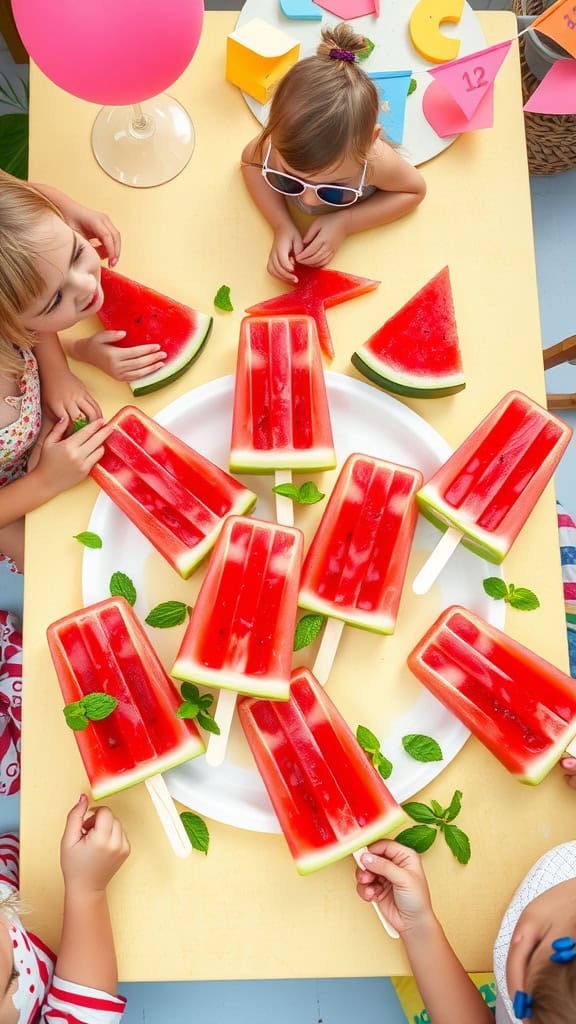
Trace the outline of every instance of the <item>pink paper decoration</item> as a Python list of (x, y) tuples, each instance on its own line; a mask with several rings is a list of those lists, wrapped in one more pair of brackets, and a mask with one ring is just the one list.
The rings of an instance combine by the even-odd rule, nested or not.
[(203, 14), (203, 0), (12, 0), (15, 20), (26, 49), (45, 74), (60, 87), (80, 98), (104, 105), (126, 105), (136, 103), (162, 92), (180, 76), (194, 55), (201, 33)]
[(555, 62), (545, 76), (524, 107), (525, 111), (548, 114), (576, 114), (576, 60), (565, 59)]
[(379, 3), (374, 0), (314, 0), (319, 6), (343, 21), (349, 21), (355, 18), (375, 13), (379, 12)]
[(425, 93), (422, 102), (423, 113), (427, 120), (438, 136), (443, 138), (479, 129), (491, 128), (493, 124), (493, 85), (484, 94), (483, 100), (470, 119), (466, 117), (460, 107), (438, 82), (432, 82)]
[(511, 41), (507, 41), (428, 70), (430, 75), (435, 78), (458, 105), (468, 120), (472, 117), (493, 85), (494, 80), (511, 46)]

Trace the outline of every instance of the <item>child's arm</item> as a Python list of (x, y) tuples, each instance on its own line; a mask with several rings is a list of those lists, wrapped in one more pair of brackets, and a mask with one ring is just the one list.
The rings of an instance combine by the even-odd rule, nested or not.
[(454, 953), (432, 909), (428, 887), (419, 855), (404, 846), (389, 840), (382, 840), (371, 845), (362, 859), (365, 869), (358, 868), (356, 873), (358, 894), (368, 902), (376, 898), (386, 918), (398, 931), (404, 944), (418, 987), (433, 1024), (493, 1024), (493, 1016)]
[(256, 145), (256, 140), (252, 140), (245, 148), (242, 154), (242, 174), (249, 193), (255, 204), (273, 229), (274, 239), (269, 256), (267, 267), (269, 273), (281, 279), (297, 283), (297, 278), (294, 269), (294, 256), (297, 257), (302, 248), (302, 241), (300, 233), (290, 216), (284, 197), (269, 187), (262, 176)]
[(87, 796), (83, 795), (69, 813), (61, 845), (61, 864), (65, 885), (64, 912), (60, 947), (56, 967), (56, 975), (63, 980), (112, 994), (117, 992), (117, 970), (115, 950), (106, 894), (107, 885), (129, 855), (130, 847), (122, 826), (107, 807), (100, 807), (89, 817)]
[(115, 266), (119, 259), (121, 247), (121, 237), (118, 230), (107, 215), (83, 206), (56, 188), (43, 184), (31, 184), (30, 185), (49, 199), (61, 212), (69, 226), (87, 239), (96, 239), (98, 243), (96, 247), (101, 259), (107, 258), (110, 267)]
[(89, 394), (83, 382), (70, 371), (64, 351), (56, 333), (42, 335), (34, 351), (37, 360), (41, 383), (41, 393), (42, 403), (57, 420), (67, 415), (72, 422), (85, 418), (93, 420), (102, 416), (99, 406)]

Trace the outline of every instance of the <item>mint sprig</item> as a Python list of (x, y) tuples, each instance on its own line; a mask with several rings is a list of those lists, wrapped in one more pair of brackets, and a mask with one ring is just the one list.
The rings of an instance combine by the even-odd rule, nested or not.
[(74, 421), (72, 425), (72, 429), (73, 433), (75, 433), (82, 429), (87, 425), (89, 421), (86, 417), (81, 417)]
[(300, 504), (314, 504), (319, 502), (325, 497), (324, 493), (320, 492), (316, 484), (312, 481), (307, 481), (298, 487), (298, 486), (292, 483), (278, 484), (272, 488), (273, 492), (286, 497)]
[(183, 700), (176, 713), (177, 717), (181, 719), (195, 719), (202, 728), (215, 735), (220, 735), (220, 729), (209, 709), (214, 702), (214, 697), (210, 694), (201, 695), (198, 687), (191, 683), (186, 682), (181, 685), (181, 693)]
[(93, 549), (98, 549), (102, 548), (102, 538), (97, 534), (90, 531), (83, 531), (77, 535), (73, 535), (73, 539), (75, 539), (84, 546)]
[(373, 51), (375, 47), (374, 42), (367, 37), (364, 37), (364, 41), (365, 45), (362, 49), (356, 52), (356, 59), (361, 62), (365, 60), (370, 56)]
[(297, 623), (294, 636), (293, 647), (294, 652), (300, 650), (314, 642), (320, 633), (325, 622), (325, 616), (311, 613), (303, 616)]
[(366, 726), (358, 725), (356, 732), (356, 738), (358, 742), (367, 755), (369, 759), (384, 780), (389, 778), (393, 770), (393, 764), (381, 752), (381, 744), (377, 737)]
[(233, 311), (234, 308), (230, 296), (230, 287), (226, 285), (222, 285), (218, 289), (213, 301), (214, 306), (221, 311)]
[(469, 861), (471, 854), (470, 840), (466, 833), (452, 823), (460, 812), (462, 804), (462, 791), (455, 790), (448, 808), (443, 808), (437, 801), (431, 800), (430, 806), (420, 802), (408, 802), (402, 805), (406, 813), (418, 824), (403, 831), (395, 837), (396, 841), (421, 853), (430, 848), (439, 832), (443, 834), (448, 847), (459, 862), (466, 865)]
[(182, 812), (180, 815), (181, 820), (193, 848), (207, 855), (209, 847), (210, 837), (208, 828), (204, 820), (197, 815), (190, 812)]
[(133, 607), (137, 598), (136, 590), (132, 580), (124, 572), (117, 571), (112, 574), (110, 581), (109, 588), (111, 596), (121, 596)]
[(82, 731), (87, 728), (90, 721), (101, 721), (108, 717), (118, 706), (118, 700), (109, 694), (94, 691), (86, 695), (78, 701), (67, 704), (63, 709), (66, 724), (74, 731)]
[(153, 608), (145, 619), (145, 622), (149, 625), (156, 628), (170, 628), (182, 624), (186, 619), (190, 611), (189, 606), (183, 602), (175, 601), (168, 601), (159, 604)]
[(517, 587), (512, 583), (507, 585), (504, 580), (498, 577), (490, 577), (483, 580), (483, 587), (486, 594), (495, 600), (503, 600), (512, 607), (518, 610), (528, 611), (537, 609), (540, 605), (539, 599), (533, 591), (527, 588), (521, 587)]
[(415, 78), (411, 78), (408, 89), (407, 95), (410, 96), (417, 88), (417, 81)]
[(421, 762), (443, 761), (443, 754), (440, 746), (434, 738), (423, 734), (408, 734), (402, 737), (402, 744), (406, 753), (415, 760)]

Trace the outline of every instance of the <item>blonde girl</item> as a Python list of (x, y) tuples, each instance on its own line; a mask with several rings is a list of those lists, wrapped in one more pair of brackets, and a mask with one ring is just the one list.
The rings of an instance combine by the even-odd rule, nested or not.
[[(280, 82), (272, 100), (269, 120), (262, 132), (245, 147), (242, 156), (242, 173), (251, 198), (272, 227), (274, 238), (268, 261), (268, 271), (274, 276), (290, 281), (297, 281), (295, 262), (318, 268), (329, 264), (346, 236), (393, 221), (412, 211), (423, 200), (426, 190), (423, 178), (383, 137), (378, 121), (379, 99), (375, 85), (358, 64), (356, 55), (367, 43), (345, 23), (323, 31), (317, 55), (296, 63)], [(302, 237), (290, 216), (290, 204), (316, 217)]]

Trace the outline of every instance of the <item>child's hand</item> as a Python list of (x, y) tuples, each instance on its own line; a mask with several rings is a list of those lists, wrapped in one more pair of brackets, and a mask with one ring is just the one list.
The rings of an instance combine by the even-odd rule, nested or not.
[(92, 398), (82, 381), (68, 370), (57, 375), (51, 374), (47, 377), (42, 379), (42, 403), (56, 421), (68, 416), (71, 422), (85, 418), (91, 421), (102, 417), (102, 412), (97, 402)]
[(298, 262), (313, 267), (322, 267), (330, 263), (338, 249), (348, 234), (348, 213), (342, 212), (320, 216), (310, 226), (303, 239), (303, 247), (297, 257)]
[(565, 780), (570, 787), (576, 789), (576, 757), (566, 756), (560, 760), (560, 765), (564, 772), (564, 776)]
[(113, 428), (105, 424), (103, 419), (95, 420), (69, 436), (65, 436), (70, 424), (69, 418), (65, 417), (58, 421), (44, 439), (37, 467), (31, 471), (37, 479), (42, 500), (46, 500), (84, 480), (104, 453), (103, 443)]
[(272, 276), (297, 284), (297, 278), (294, 268), (295, 259), (299, 260), (299, 254), (302, 249), (302, 239), (300, 233), (294, 224), (289, 224), (278, 228), (274, 234), (274, 241), (270, 253), (267, 266), (268, 271)]
[(160, 369), (166, 360), (167, 354), (159, 344), (147, 344), (129, 348), (117, 347), (114, 343), (125, 337), (126, 331), (102, 331), (88, 338), (79, 340), (74, 343), (71, 353), (75, 358), (94, 365), (113, 378), (120, 381), (136, 380)]
[(119, 231), (107, 215), (85, 207), (76, 202), (68, 197), (62, 197), (58, 203), (69, 226), (88, 240), (95, 239), (98, 243), (95, 247), (101, 260), (108, 258), (109, 267), (114, 267), (119, 259), (121, 247), (121, 237)]
[(60, 861), (66, 889), (69, 895), (73, 890), (83, 895), (104, 892), (109, 882), (119, 869), (130, 853), (130, 845), (121, 825), (108, 807), (102, 806), (90, 812), (86, 795), (82, 794), (78, 802), (69, 812), (60, 848)]
[(357, 890), (362, 899), (370, 902), (376, 901), (390, 924), (401, 934), (423, 923), (433, 915), (429, 891), (420, 856), (414, 851), (400, 844), (390, 840), (382, 840), (368, 846), (368, 854), (362, 854), (362, 862), (366, 868), (356, 868)]

